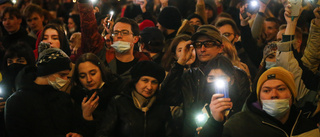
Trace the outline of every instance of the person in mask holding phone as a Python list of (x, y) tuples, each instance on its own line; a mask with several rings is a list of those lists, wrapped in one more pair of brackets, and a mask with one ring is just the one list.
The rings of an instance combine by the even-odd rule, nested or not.
[(82, 53), (86, 53), (90, 52), (96, 54), (106, 66), (110, 68), (111, 72), (114, 73), (119, 74), (123, 80), (127, 80), (131, 79), (130, 72), (129, 72), (133, 65), (140, 61), (147, 60), (152, 60), (141, 52), (134, 51), (134, 46), (139, 40), (139, 26), (134, 20), (126, 18), (125, 17), (117, 19), (113, 27), (112, 36), (113, 40), (113, 44), (111, 45), (112, 49), (107, 49), (104, 45), (105, 43), (103, 38), (98, 31), (97, 26), (96, 19), (94, 14), (92, 5), (89, 0), (79, 0), (79, 4), (78, 6), (80, 14), (81, 24), (81, 32), (82, 36), (81, 43), (81, 49)]
[[(80, 116), (75, 115), (75, 109), (70, 97), (66, 92), (61, 92), (61, 88), (67, 83), (68, 79), (67, 77), (71, 69), (69, 57), (61, 50), (56, 48), (50, 48), (42, 51), (39, 55), (37, 63), (37, 68), (33, 67), (25, 67), (17, 76), (18, 80), (21, 85), (17, 86), (17, 91), (8, 98), (5, 108), (5, 112), (6, 130), (9, 136), (65, 136), (70, 132), (77, 132), (77, 126), (81, 120)], [(92, 103), (92, 99), (88, 100), (94, 105), (86, 107), (94, 108), (97, 106), (97, 102)], [(72, 133), (70, 134), (80, 135), (76, 133)], [(91, 110), (87, 111), (90, 113)]]
[(223, 94), (216, 94), (212, 96), (210, 107), (212, 117), (208, 121), (200, 133), (201, 136), (213, 136), (211, 135), (234, 137), (240, 137), (244, 136), (249, 137), (269, 137), (274, 136), (281, 137), (290, 136), (313, 137), (319, 137), (320, 133), (317, 127), (317, 121), (312, 121), (306, 118), (302, 115), (302, 111), (297, 109), (295, 105), (297, 93), (292, 73), (281, 67), (274, 67), (264, 72), (260, 77), (257, 84), (256, 92), (252, 92), (245, 103), (243, 111), (234, 115), (224, 123), (225, 119), (224, 114), (223, 116), (225, 110), (230, 108), (235, 104), (230, 102), (230, 99), (226, 98), (221, 98)]

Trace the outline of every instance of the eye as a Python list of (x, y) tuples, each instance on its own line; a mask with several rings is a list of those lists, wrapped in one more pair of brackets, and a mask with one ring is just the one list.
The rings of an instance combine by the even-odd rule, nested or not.
[(279, 91), (283, 91), (287, 89), (286, 87), (279, 87), (278, 89)]
[(96, 72), (92, 72), (90, 73), (92, 76), (96, 75)]
[(155, 85), (159, 84), (159, 82), (155, 80), (151, 82), (153, 83), (151, 84), (157, 84)]
[(87, 76), (84, 74), (80, 74), (79, 77), (81, 79), (83, 79)]
[(271, 91), (268, 89), (262, 89), (262, 92), (267, 93)]
[(44, 35), (43, 40), (47, 40), (48, 38), (48, 36), (45, 36)]

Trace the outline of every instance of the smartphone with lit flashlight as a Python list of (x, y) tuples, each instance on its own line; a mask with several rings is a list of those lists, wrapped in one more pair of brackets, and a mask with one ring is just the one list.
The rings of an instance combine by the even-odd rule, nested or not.
[(224, 94), (223, 98), (229, 98), (229, 90), (228, 81), (226, 79), (222, 78), (218, 78), (214, 81), (214, 85), (215, 93), (218, 94)]
[(289, 1), (291, 5), (291, 16), (295, 17), (299, 16), (301, 7), (302, 7), (302, 0), (289, 0)]
[[(113, 17), (114, 13), (114, 11), (110, 11), (108, 21), (111, 21)], [(107, 28), (110, 29), (110, 23), (109, 22), (105, 22), (107, 23)]]

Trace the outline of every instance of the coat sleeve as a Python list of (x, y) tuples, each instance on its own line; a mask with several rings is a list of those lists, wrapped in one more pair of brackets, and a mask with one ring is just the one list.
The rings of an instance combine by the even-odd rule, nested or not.
[(306, 88), (306, 87), (302, 79), (301, 80), (302, 75), (302, 71), (303, 72), (299, 65), (298, 61), (295, 58), (292, 50), (292, 44), (296, 42), (294, 41), (290, 41), (286, 42), (282, 42), (278, 44), (278, 50), (276, 56), (277, 67), (278, 66), (282, 67), (284, 68), (293, 74), (296, 87), (298, 93), (296, 99), (299, 100), (307, 94), (310, 90)]
[(30, 115), (27, 115), (31, 113), (28, 113), (29, 109), (28, 103), (27, 103), (22, 95), (18, 92), (14, 94), (9, 98), (7, 99), (5, 109), (5, 116), (6, 130), (8, 134), (8, 136), (13, 137), (29, 136), (33, 136), (35, 134), (33, 133), (29, 133), (34, 130), (31, 130), (32, 126), (30, 121), (28, 121)]
[(210, 117), (203, 127), (199, 134), (199, 137), (221, 137), (223, 132), (223, 129), (224, 125), (223, 127), (224, 122), (220, 122), (216, 121), (213, 117)]
[(311, 21), (310, 32), (308, 38), (307, 45), (305, 49), (303, 57), (301, 59), (304, 65), (309, 68), (312, 72), (317, 73), (318, 73), (318, 69), (320, 62), (320, 42), (320, 38), (319, 40), (320, 34), (320, 26), (316, 26), (314, 23), (314, 20)]
[[(258, 12), (258, 14), (257, 14), (252, 26), (251, 30), (253, 38), (258, 41), (260, 38), (262, 32), (263, 24), (264, 19), (265, 21), (265, 17), (264, 13)], [(260, 45), (258, 44), (258, 46), (262, 46)]]
[(81, 38), (81, 48), (80, 48), (82, 53), (89, 53), (89, 52), (97, 54), (103, 49), (104, 45), (104, 40), (100, 33), (98, 32), (98, 28), (96, 19), (94, 14), (93, 7), (90, 3), (79, 3), (78, 7), (79, 9), (80, 14)]
[(105, 113), (105, 116), (101, 125), (100, 129), (97, 131), (96, 136), (97, 137), (115, 137), (117, 135), (116, 130), (117, 132), (116, 127), (118, 120), (117, 100), (117, 98), (118, 96), (115, 96), (111, 101), (109, 104), (108, 108)]

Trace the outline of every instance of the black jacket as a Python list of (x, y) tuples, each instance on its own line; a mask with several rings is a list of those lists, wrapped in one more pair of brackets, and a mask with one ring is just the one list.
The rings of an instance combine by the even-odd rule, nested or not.
[(105, 118), (100, 130), (98, 131), (97, 136), (100, 137), (160, 137), (165, 137), (172, 136), (174, 129), (170, 125), (171, 115), (169, 106), (163, 104), (161, 98), (157, 98), (156, 100), (149, 109), (146, 113), (135, 107), (130, 91), (114, 97), (110, 103), (108, 108), (105, 114)]
[(67, 93), (56, 90), (52, 86), (48, 85), (39, 85), (33, 82), (34, 80), (30, 80), (31, 78), (35, 78), (35, 69), (27, 67), (21, 71), (17, 77), (34, 76), (22, 80), (26, 85), (18, 85), (20, 86), (18, 90), (8, 98), (5, 109), (5, 119), (7, 132), (9, 137), (15, 137), (28, 136), (32, 137), (39, 136), (64, 136), (70, 132), (77, 132), (77, 125), (82, 119), (75, 115), (75, 109), (70, 97)]
[[(179, 63), (174, 63), (174, 65), (170, 72), (162, 84), (162, 90), (169, 98), (166, 99), (167, 103), (168, 103), (172, 106), (178, 106), (183, 102), (184, 117), (184, 121), (183, 136), (195, 136), (197, 126), (195, 120), (195, 114), (201, 110), (207, 102), (209, 105), (213, 93), (206, 92), (206, 77), (203, 72), (199, 67), (190, 69), (184, 72), (183, 71), (184, 67), (178, 64)], [(249, 80), (245, 72), (238, 68), (234, 68), (236, 69), (235, 78), (235, 82), (232, 89), (229, 92), (231, 100), (233, 100), (235, 104), (231, 110), (229, 116), (231, 116), (235, 113), (241, 111), (242, 106), (244, 103), (246, 98), (250, 93), (250, 85)]]
[(19, 42), (24, 42), (30, 46), (33, 50), (35, 49), (36, 41), (36, 39), (28, 35), (27, 31), (24, 28), (20, 27), (20, 28), (17, 32), (12, 34), (6, 35), (3, 37), (3, 43), (2, 43), (5, 48), (7, 48)]

